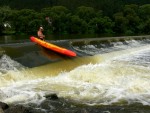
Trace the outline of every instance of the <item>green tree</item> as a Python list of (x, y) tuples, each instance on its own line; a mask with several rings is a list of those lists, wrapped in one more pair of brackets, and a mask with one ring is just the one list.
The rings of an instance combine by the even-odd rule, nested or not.
[(92, 32), (100, 34), (103, 33), (101, 34), (105, 33), (112, 34), (113, 32), (112, 27), (113, 29), (114, 24), (110, 18), (105, 16), (106, 17), (97, 18), (97, 17), (92, 19), (89, 23), (89, 31)]
[(144, 29), (144, 33), (149, 34), (150, 34), (150, 19), (148, 19), (145, 24)]
[(51, 7), (49, 7), (41, 9), (41, 13), (42, 13), (44, 17), (50, 16), (51, 12)]
[(145, 34), (150, 34), (149, 30), (150, 31), (149, 29), (150, 23), (149, 17), (150, 19), (150, 4), (146, 4), (139, 7), (139, 13), (138, 13), (141, 20), (140, 23), (140, 25), (138, 26), (140, 33)]
[(86, 22), (82, 19), (81, 20), (78, 16), (74, 15), (72, 17), (71, 15), (70, 21), (68, 25), (69, 25), (68, 31), (70, 32), (68, 33), (74, 33), (72, 34), (79, 33), (77, 34), (84, 33), (87, 31), (88, 26)]
[[(62, 6), (54, 6), (54, 7), (41, 9), (43, 10), (41, 11), (45, 17), (46, 17), (46, 16), (50, 18), (52, 22), (52, 26), (46, 27), (49, 29), (52, 28), (52, 32), (55, 33), (59, 33), (57, 32), (62, 33), (66, 33), (67, 31), (67, 24), (69, 23), (67, 23), (69, 19), (71, 14), (70, 12), (66, 7)], [(48, 24), (46, 25), (48, 26)]]
[(0, 7), (0, 35), (4, 29), (4, 24), (6, 23), (10, 23), (10, 19), (12, 18), (10, 18), (12, 14), (12, 12), (10, 8), (11, 7), (5, 6), (4, 7)]
[(115, 24), (114, 29), (115, 33), (120, 34), (124, 34), (127, 29), (127, 25), (128, 21), (124, 16), (122, 12), (117, 12), (119, 13), (114, 14), (114, 20)]
[(97, 15), (96, 14), (94, 8), (91, 7), (82, 6), (78, 7), (76, 11), (76, 15), (80, 16), (78, 17), (86, 21), (87, 22), (88, 22), (93, 18)]
[[(40, 16), (39, 15), (36, 11), (28, 9), (22, 9), (24, 10), (16, 11), (14, 12), (13, 17), (13, 25), (16, 31), (22, 33), (30, 33), (35, 31), (35, 26), (40, 26), (42, 22), (41, 22), (43, 18)], [(36, 21), (36, 25), (33, 25), (33, 23), (35, 23)]]
[(139, 32), (138, 29), (138, 27), (140, 23), (139, 24), (140, 20), (140, 19), (137, 12), (138, 12), (138, 5), (132, 4), (130, 5), (126, 5), (124, 8), (124, 12), (123, 10), (124, 15), (127, 20), (128, 21), (127, 26), (128, 27), (126, 32), (127, 36), (129, 33), (129, 35), (134, 34)]
[(143, 5), (139, 7), (139, 15), (141, 19), (146, 20), (150, 18), (150, 4), (147, 4)]

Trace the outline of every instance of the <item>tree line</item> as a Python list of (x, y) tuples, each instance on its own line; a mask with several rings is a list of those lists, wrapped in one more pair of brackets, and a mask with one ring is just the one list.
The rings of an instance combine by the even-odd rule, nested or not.
[(34, 9), (38, 10), (42, 8), (56, 6), (64, 6), (68, 8), (69, 10), (74, 9), (80, 6), (94, 7), (92, 8), (100, 10), (105, 10), (105, 13), (110, 13), (106, 11), (108, 9), (111, 13), (112, 9), (113, 11), (115, 10), (119, 10), (123, 5), (130, 4), (136, 4), (141, 5), (146, 4), (150, 4), (150, 1), (148, 0), (79, 0), (81, 1), (77, 0), (0, 0), (0, 6), (9, 6), (10, 8), (17, 9)]
[[(45, 34), (53, 34), (57, 33), (64, 34), (111, 34), (130, 35), (147, 34), (150, 34), (150, 4), (141, 5), (131, 4), (129, 5), (125, 5), (118, 11), (109, 15), (105, 14), (103, 10), (98, 10), (92, 7), (82, 6), (80, 6), (73, 10), (71, 10), (64, 6), (55, 6), (43, 8), (39, 10), (29, 9), (23, 9), (19, 10), (11, 9), (10, 7), (6, 6), (0, 7), (0, 34), (11, 32), (17, 33), (35, 34), (40, 26), (43, 26), (45, 30), (44, 29)], [(47, 18), (48, 16), (50, 20), (45, 19)]]

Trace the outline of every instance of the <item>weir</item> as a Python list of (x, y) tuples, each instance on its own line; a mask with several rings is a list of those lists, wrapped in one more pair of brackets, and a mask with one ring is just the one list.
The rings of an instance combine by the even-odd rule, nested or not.
[[(74, 41), (72, 44), (73, 49), (81, 55), (75, 58), (70, 58), (58, 55), (59, 54), (53, 54), (53, 57), (48, 54), (52, 53), (50, 52), (46, 55), (41, 54), (41, 48), (35, 48), (39, 46), (37, 46), (30, 52), (24, 48), (27, 53), (24, 52), (22, 47), (19, 48), (22, 53), (19, 57), (17, 56), (11, 57), (11, 55), (5, 47), (2, 48), (2, 51), (7, 51), (2, 56), (0, 60), (1, 67), (0, 72), (0, 100), (9, 104), (16, 103), (38, 103), (45, 99), (45, 96), (50, 93), (56, 93), (59, 98), (64, 98), (73, 102), (77, 104), (96, 105), (127, 105), (139, 103), (144, 106), (146, 105), (150, 105), (149, 97), (150, 91), (150, 82), (149, 84), (150, 76), (149, 77), (150, 69), (150, 50), (149, 39), (144, 39), (142, 40), (125, 40), (124, 43), (122, 41), (116, 42), (110, 42), (111, 46), (107, 46), (107, 44), (102, 43), (89, 43), (77, 46)], [(29, 67), (23, 65), (20, 61), (25, 59), (32, 57), (26, 57), (28, 53), (37, 60), (40, 59), (39, 62), (44, 59), (49, 62), (43, 63), (37, 63), (37, 66), (33, 66)], [(31, 47), (27, 46), (29, 48), (35, 47), (32, 44)], [(21, 59), (17, 61), (18, 57)], [(90, 53), (90, 55), (87, 54)]]

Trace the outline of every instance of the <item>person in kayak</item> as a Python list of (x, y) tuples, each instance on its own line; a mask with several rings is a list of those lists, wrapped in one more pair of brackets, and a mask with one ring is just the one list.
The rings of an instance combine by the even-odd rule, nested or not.
[(43, 33), (43, 29), (44, 31), (43, 27), (39, 27), (39, 30), (37, 32), (38, 38), (42, 40), (44, 40), (45, 36)]

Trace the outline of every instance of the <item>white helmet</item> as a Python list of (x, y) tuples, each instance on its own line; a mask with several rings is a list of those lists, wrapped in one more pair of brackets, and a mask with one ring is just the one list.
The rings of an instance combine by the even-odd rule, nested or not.
[(43, 27), (40, 27), (40, 29), (43, 29)]

